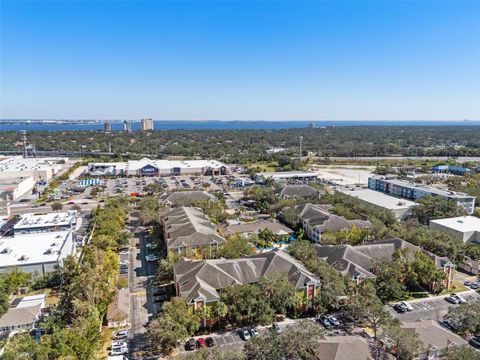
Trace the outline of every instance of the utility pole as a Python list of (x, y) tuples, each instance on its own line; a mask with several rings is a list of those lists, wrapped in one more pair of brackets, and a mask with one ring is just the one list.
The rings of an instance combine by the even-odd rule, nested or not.
[(299, 158), (301, 161), (302, 157), (302, 150), (303, 136), (300, 136), (299, 139)]

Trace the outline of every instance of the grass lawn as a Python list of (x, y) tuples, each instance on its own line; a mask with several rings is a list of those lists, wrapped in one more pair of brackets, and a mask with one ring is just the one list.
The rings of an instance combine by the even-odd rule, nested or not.
[(459, 292), (468, 291), (471, 289), (467, 287), (456, 281), (454, 281), (451, 289), (445, 289), (439, 294), (442, 295), (447, 295), (453, 293)]
[(275, 162), (257, 162), (249, 164), (248, 168), (253, 169), (254, 169), (258, 172), (273, 172), (277, 170), (278, 164)]

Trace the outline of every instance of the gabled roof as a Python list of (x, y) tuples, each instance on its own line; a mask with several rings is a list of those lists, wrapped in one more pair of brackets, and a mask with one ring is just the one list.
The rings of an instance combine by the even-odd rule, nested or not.
[(216, 228), (205, 215), (200, 208), (190, 207), (179, 207), (166, 212), (163, 215), (165, 232), (167, 233), (166, 241), (168, 249), (174, 249), (180, 247), (188, 247), (212, 244), (220, 244), (225, 242), (225, 239), (216, 233)]
[(178, 261), (174, 266), (174, 280), (179, 289), (181, 297), (185, 298), (188, 303), (197, 297), (202, 296), (208, 301), (216, 301), (219, 297), (218, 290), (230, 285), (254, 283), (264, 276), (275, 273), (279, 273), (286, 274), (293, 285), (298, 289), (304, 288), (309, 281), (318, 281), (313, 273), (309, 271), (299, 262), (285, 252), (277, 250), (254, 255), (237, 259), (218, 259), (194, 261), (183, 258)]
[(318, 205), (310, 203), (297, 207), (301, 212), (299, 218), (300, 222), (305, 223), (317, 229), (321, 232), (330, 231), (334, 232), (342, 230), (348, 230), (355, 226), (359, 228), (368, 228), (372, 225), (369, 221), (357, 220), (348, 220), (343, 217), (333, 214), (323, 209)]
[(336, 336), (334, 337), (330, 337), (320, 340), (316, 354), (319, 359), (324, 360), (369, 360), (373, 359), (368, 343), (362, 338), (358, 336)]
[(450, 331), (441, 326), (435, 320), (426, 320), (418, 319), (418, 320), (401, 324), (402, 328), (414, 331), (418, 339), (422, 342), (424, 350), (435, 348), (440, 350), (448, 347), (449, 346), (462, 346), (467, 344), (467, 341)]
[(228, 234), (232, 234), (236, 233), (240, 234), (245, 233), (254, 233), (260, 230), (264, 229), (268, 229), (272, 231), (276, 235), (283, 235), (292, 234), (293, 230), (280, 223), (274, 221), (264, 220), (260, 220), (262, 221), (253, 222), (231, 225), (225, 227), (225, 232)]
[(320, 193), (324, 193), (310, 186), (302, 184), (303, 185), (286, 185), (282, 188), (278, 194), (279, 197), (300, 198), (318, 197)]
[(370, 278), (375, 278), (375, 275), (371, 272), (373, 268), (375, 259), (379, 259), (384, 258), (391, 259), (395, 251), (399, 249), (410, 249), (412, 258), (415, 252), (422, 251), (430, 257), (438, 268), (443, 267), (450, 259), (439, 257), (416, 246), (400, 238), (388, 238), (373, 243), (356, 246), (346, 245), (326, 245), (328, 246), (315, 245), (317, 255), (341, 272), (344, 276), (355, 277), (359, 275), (364, 275)]
[(30, 324), (36, 321), (41, 309), (41, 304), (37, 304), (37, 305), (25, 307), (15, 308), (9, 308), (7, 312), (0, 318), (0, 328), (5, 327), (13, 326)]
[(218, 199), (213, 195), (204, 191), (176, 191), (169, 194), (164, 194), (160, 197), (160, 201), (165, 204), (178, 205), (183, 205), (192, 204), (198, 201), (218, 201)]

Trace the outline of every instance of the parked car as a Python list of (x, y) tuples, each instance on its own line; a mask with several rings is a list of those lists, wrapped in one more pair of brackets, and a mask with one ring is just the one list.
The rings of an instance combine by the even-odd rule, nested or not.
[(145, 258), (145, 259), (147, 262), (151, 262), (159, 260), (159, 257), (155, 255), (147, 255)]
[(328, 319), (327, 316), (321, 316), (318, 320), (324, 327), (328, 329), (332, 327), (332, 325)]
[(471, 281), (465, 281), (464, 284), (465, 286), (469, 287), (473, 284), (475, 283)]
[(112, 341), (111, 348), (126, 347), (128, 346), (127, 342), (123, 341)]
[(480, 283), (476, 282), (472, 283), (469, 287), (472, 289), (479, 289), (480, 287)]
[(153, 297), (152, 301), (153, 303), (157, 303), (162, 302), (167, 300), (167, 296), (166, 295), (163, 295), (159, 296)]
[(124, 355), (129, 353), (129, 351), (128, 347), (118, 347), (116, 348), (112, 348), (111, 352), (110, 350), (110, 354), (111, 356), (120, 355)]
[(457, 330), (458, 327), (449, 321), (447, 320), (443, 320), (441, 323), (442, 326), (450, 330)]
[(197, 340), (197, 344), (198, 348), (203, 348), (207, 347), (207, 346), (206, 342), (204, 338), (200, 338)]
[(122, 330), (117, 332), (116, 332), (113, 337), (114, 340), (128, 339), (128, 330)]
[(158, 246), (157, 245), (156, 243), (147, 243), (146, 246), (146, 248), (150, 249), (154, 249)]
[(336, 317), (332, 316), (328, 316), (327, 318), (331, 325), (334, 325), (332, 326), (336, 327), (340, 326), (340, 323)]
[(125, 255), (129, 253), (129, 249), (127, 248), (122, 248), (121, 250), (120, 248), (119, 254), (121, 255)]
[(412, 305), (408, 303), (403, 301), (404, 302), (399, 303), (408, 311), (412, 311), (415, 309), (411, 306)]
[(196, 349), (196, 342), (194, 338), (189, 338), (191, 339), (188, 339), (186, 348), (191, 351), (197, 350)]
[(215, 346), (215, 342), (213, 338), (211, 337), (207, 337), (205, 340), (207, 347), (213, 347)]
[(245, 341), (249, 341), (251, 337), (249, 331), (247, 330), (241, 330), (240, 333), (240, 337)]
[(167, 294), (165, 293), (167, 292), (165, 287), (161, 287), (157, 289), (152, 295), (155, 296), (159, 296)]
[(445, 300), (453, 304), (459, 304), (459, 300), (455, 297), (453, 296), (449, 296), (445, 298)]
[(478, 337), (474, 337), (470, 338), (468, 342), (469, 342), (470, 345), (476, 348), (479, 348), (480, 350), (480, 338)]
[(279, 323), (273, 323), (272, 326), (272, 330), (276, 332), (277, 334), (281, 334), (283, 331), (283, 329), (277, 324)]
[(400, 313), (404, 313), (408, 311), (405, 306), (404, 306), (400, 303), (396, 304), (395, 303), (394, 308), (395, 310)]
[(250, 328), (250, 332), (249, 330), (251, 336), (254, 337), (259, 337), (260, 335), (256, 328), (252, 328), (251, 330)]
[(467, 302), (465, 298), (464, 298), (460, 295), (454, 293), (452, 294), (451, 295), (451, 296), (457, 299), (459, 303), (461, 303), (462, 304)]

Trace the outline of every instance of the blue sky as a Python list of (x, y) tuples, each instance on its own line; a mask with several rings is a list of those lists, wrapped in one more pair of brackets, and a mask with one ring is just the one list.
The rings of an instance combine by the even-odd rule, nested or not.
[(275, 1), (261, 2), (219, 1), (213, 2), (161, 1), (62, 1), (1, 1), (0, 22), (1, 79), (0, 118), (60, 118), (135, 119), (147, 116), (157, 119), (361, 120), (419, 119), (428, 120), (480, 119), (480, 1), (401, 2), (386, 1), (374, 2)]

